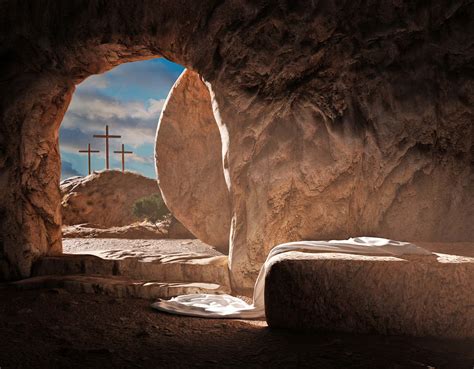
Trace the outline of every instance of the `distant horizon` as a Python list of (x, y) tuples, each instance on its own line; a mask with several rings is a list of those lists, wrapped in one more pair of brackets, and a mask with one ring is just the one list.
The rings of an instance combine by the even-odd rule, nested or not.
[(154, 162), (154, 145), (157, 123), (167, 95), (184, 68), (163, 58), (123, 64), (105, 73), (91, 76), (78, 85), (60, 128), (60, 152), (62, 161), (61, 172), (61, 181), (71, 177), (88, 175), (88, 155), (77, 151), (86, 149), (89, 142), (92, 149), (101, 151), (91, 155), (91, 171), (105, 171), (105, 140), (101, 138), (94, 138), (93, 134), (104, 134), (106, 125), (109, 125), (109, 133), (123, 138), (109, 140), (110, 169), (121, 170), (121, 156), (112, 152), (121, 149), (122, 142), (126, 149), (135, 153), (126, 156), (125, 167), (127, 171), (135, 172), (149, 178), (156, 178)]
[[(122, 172), (121, 168), (109, 168), (108, 170), (104, 168), (105, 169), (95, 170), (91, 171), (91, 175), (104, 172), (105, 171), (111, 171)], [(152, 177), (148, 176), (134, 170), (131, 170), (126, 168), (125, 171), (131, 173), (141, 175), (147, 178), (155, 180), (158, 180), (157, 176), (153, 175)], [(82, 175), (82, 174), (73, 175), (63, 178), (62, 176), (60, 182), (75, 178), (83, 178), (88, 176), (89, 174), (85, 173), (87, 174)]]

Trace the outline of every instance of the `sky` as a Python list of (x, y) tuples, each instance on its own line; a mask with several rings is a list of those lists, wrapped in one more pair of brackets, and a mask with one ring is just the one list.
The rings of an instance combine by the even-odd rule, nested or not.
[(78, 153), (78, 150), (86, 149), (89, 142), (92, 149), (100, 150), (100, 153), (92, 154), (92, 170), (105, 170), (105, 140), (101, 138), (93, 138), (93, 134), (105, 134), (105, 125), (109, 124), (109, 134), (121, 135), (122, 138), (109, 139), (110, 146), (109, 153), (111, 169), (121, 169), (121, 155), (112, 152), (121, 149), (121, 144), (125, 143), (125, 149), (135, 153), (126, 155), (125, 168), (137, 172), (151, 178), (155, 178), (154, 155), (154, 144), (157, 124), (163, 105), (172, 86), (183, 70), (182, 66), (161, 58), (144, 61), (123, 64), (103, 74), (91, 76), (77, 86), (71, 102), (60, 128), (60, 148), (62, 163), (61, 179), (79, 175), (87, 175), (87, 154)]

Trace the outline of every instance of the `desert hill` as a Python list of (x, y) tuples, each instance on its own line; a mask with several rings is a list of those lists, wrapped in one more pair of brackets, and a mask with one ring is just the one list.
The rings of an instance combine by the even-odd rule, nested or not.
[[(63, 237), (112, 238), (195, 238), (184, 226), (171, 215), (167, 215), (162, 219), (149, 219), (146, 213), (138, 216), (134, 211), (137, 202), (144, 199), (161, 200), (160, 190), (156, 181), (133, 172), (124, 172), (113, 170), (108, 171), (96, 172), (88, 176), (82, 177), (73, 177), (61, 182), (63, 233)], [(150, 207), (159, 206), (150, 201), (146, 205)], [(164, 205), (163, 212), (169, 212)]]

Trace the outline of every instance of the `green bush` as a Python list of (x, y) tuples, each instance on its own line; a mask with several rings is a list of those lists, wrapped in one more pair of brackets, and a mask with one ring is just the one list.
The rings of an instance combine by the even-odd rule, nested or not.
[(157, 193), (149, 196), (143, 197), (139, 199), (134, 202), (132, 211), (134, 216), (141, 219), (146, 219), (152, 222), (156, 222), (162, 219), (170, 213), (164, 202), (161, 194)]

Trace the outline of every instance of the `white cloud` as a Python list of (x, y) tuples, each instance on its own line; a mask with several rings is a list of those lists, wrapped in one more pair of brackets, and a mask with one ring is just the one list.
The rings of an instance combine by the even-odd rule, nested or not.
[[(114, 166), (120, 165), (120, 155), (111, 152), (120, 149), (122, 142), (127, 150), (135, 151), (133, 155), (128, 155), (126, 159), (130, 166), (143, 173), (154, 176), (154, 156), (153, 149), (157, 125), (165, 100), (160, 98), (166, 96), (176, 79), (181, 74), (182, 68), (166, 61), (160, 60), (152, 60), (140, 62), (123, 64), (106, 73), (89, 77), (78, 86), (61, 126), (60, 133), (60, 143), (61, 155), (67, 160), (71, 159), (74, 168), (84, 170), (87, 157), (76, 152), (81, 149), (86, 149), (89, 142), (93, 148), (102, 151), (93, 155), (93, 160), (102, 163), (104, 156), (104, 140), (92, 136), (104, 132), (105, 125), (109, 125), (110, 133), (123, 136), (122, 138), (110, 140), (111, 160)], [(69, 168), (65, 165), (65, 172)]]
[(154, 156), (141, 156), (134, 154), (132, 155), (131, 155), (127, 158), (131, 161), (134, 161), (138, 163), (150, 165), (154, 164)]
[(110, 120), (115, 119), (124, 120), (131, 119), (146, 120), (158, 118), (165, 101), (164, 99), (158, 100), (149, 98), (147, 106), (140, 102), (126, 102), (109, 99), (100, 95), (76, 94), (68, 110), (68, 114), (80, 116), (88, 120)]
[(165, 101), (164, 99), (148, 99), (146, 103), (131, 101), (120, 101), (92, 92), (82, 92), (74, 95), (73, 100), (62, 123), (61, 132), (61, 146), (67, 151), (74, 151), (92, 141), (92, 136), (103, 132), (105, 125), (109, 125), (111, 134), (123, 135), (121, 140), (113, 140), (114, 143), (121, 141), (127, 146), (135, 147), (149, 143), (154, 144), (157, 123)]
[(159, 99), (159, 100), (150, 98), (152, 99), (148, 99), (148, 106), (149, 104), (147, 111), (151, 114), (153, 115), (158, 114), (159, 117), (159, 115), (164, 106), (166, 100), (164, 99)]
[(84, 81), (81, 83), (80, 87), (82, 90), (89, 89), (102, 89), (107, 88), (110, 84), (109, 82), (106, 74), (100, 74), (98, 75), (93, 75), (89, 77)]

